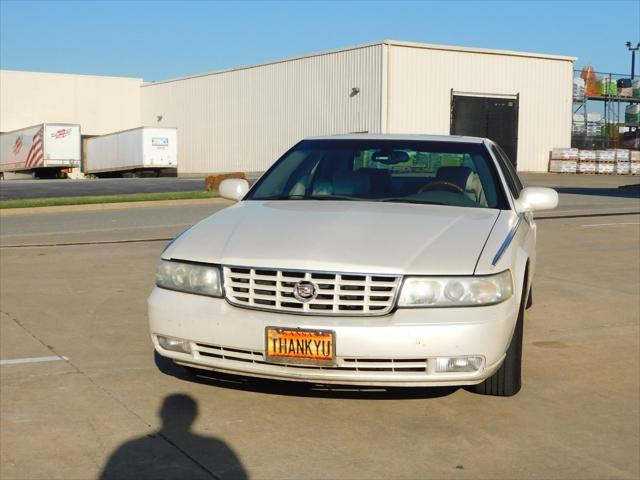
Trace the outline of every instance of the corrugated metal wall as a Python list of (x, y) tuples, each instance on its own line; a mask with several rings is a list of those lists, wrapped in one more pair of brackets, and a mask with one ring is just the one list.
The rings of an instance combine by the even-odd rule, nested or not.
[(450, 134), (450, 104), (451, 90), (488, 94), (519, 94), (518, 169), (522, 171), (547, 171), (549, 151), (555, 147), (569, 147), (571, 140), (572, 89), (573, 62), (567, 60), (546, 59), (520, 56), (432, 49), (408, 46), (389, 45), (387, 58), (389, 66), (388, 91), (388, 108), (385, 130), (389, 133), (407, 133)]
[(1, 70), (0, 75), (0, 131), (4, 132), (11, 131), (41, 123), (76, 123), (81, 125), (82, 135), (99, 135), (140, 126), (140, 88), (143, 79), (134, 78), (110, 77)]
[[(315, 135), (357, 132), (379, 133), (381, 129), (382, 81), (382, 45), (373, 45), (196, 77), (146, 85), (142, 86), (142, 123), (148, 126), (169, 126), (178, 128), (178, 154), (179, 174), (189, 174), (236, 171), (263, 171), (285, 151), (303, 137)], [(358, 95), (350, 96), (352, 87), (360, 88)]]

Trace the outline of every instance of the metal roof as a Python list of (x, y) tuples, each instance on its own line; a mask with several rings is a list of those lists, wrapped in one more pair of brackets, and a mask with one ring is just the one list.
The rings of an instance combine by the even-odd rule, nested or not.
[(143, 82), (144, 80), (138, 77), (122, 76), (102, 75), (86, 74), (63, 72), (48, 72), (40, 71), (22, 70), (0, 69), (0, 72), (24, 74), (45, 75), (69, 76), (74, 77), (106, 78), (109, 79), (135, 80), (138, 81)]
[(386, 45), (436, 50), (495, 55), (524, 57), (549, 60), (575, 62), (577, 57), (515, 51), (494, 49), (475, 48), (471, 47), (442, 45), (403, 41), (393, 40), (384, 40), (313, 53), (255, 64), (229, 68), (215, 71), (163, 80), (143, 83), (142, 87), (151, 86), (166, 83), (232, 72), (235, 71), (255, 68), (298, 60), (308, 58), (333, 54), (358, 49), (381, 45)]
[(431, 44), (404, 41), (390, 40), (385, 40), (380, 43), (391, 45), (434, 50), (455, 51), (469, 53), (487, 54), (496, 55), (524, 57), (563, 61), (575, 62), (578, 58), (577, 57), (529, 52), (495, 49), (478, 48), (461, 46), (455, 46)]

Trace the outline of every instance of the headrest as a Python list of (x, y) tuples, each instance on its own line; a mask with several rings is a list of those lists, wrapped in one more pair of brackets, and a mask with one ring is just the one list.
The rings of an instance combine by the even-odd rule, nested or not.
[(392, 181), (390, 169), (374, 168), (363, 168), (357, 171), (366, 173), (369, 177), (371, 185), (371, 194), (378, 196), (385, 196), (391, 194), (392, 188)]
[(371, 187), (369, 175), (365, 172), (359, 171), (348, 171), (344, 172), (335, 172), (333, 176), (333, 192), (335, 195), (358, 196), (368, 195), (370, 191)]
[(469, 167), (463, 166), (444, 166), (439, 168), (436, 174), (436, 181), (446, 181), (457, 185), (464, 190), (466, 188), (469, 177), (473, 171)]
[(312, 195), (314, 196), (333, 195), (333, 186), (331, 182), (324, 180), (318, 180), (314, 182), (312, 190)]

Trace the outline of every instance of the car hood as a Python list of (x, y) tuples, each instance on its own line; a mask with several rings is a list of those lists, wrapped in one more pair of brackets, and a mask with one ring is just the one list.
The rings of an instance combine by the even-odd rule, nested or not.
[(414, 274), (472, 274), (483, 247), (499, 214), (499, 210), (461, 207), (356, 201), (245, 201), (220, 211), (195, 225), (179, 238), (163, 253), (163, 257), (198, 262), (239, 266), (345, 272)]

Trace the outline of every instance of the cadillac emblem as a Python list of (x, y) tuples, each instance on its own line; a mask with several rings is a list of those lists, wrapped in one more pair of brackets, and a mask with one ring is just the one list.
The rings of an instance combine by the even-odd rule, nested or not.
[(316, 285), (309, 281), (304, 280), (298, 282), (294, 285), (293, 292), (294, 297), (301, 302), (308, 302), (316, 298), (317, 293), (317, 289)]

